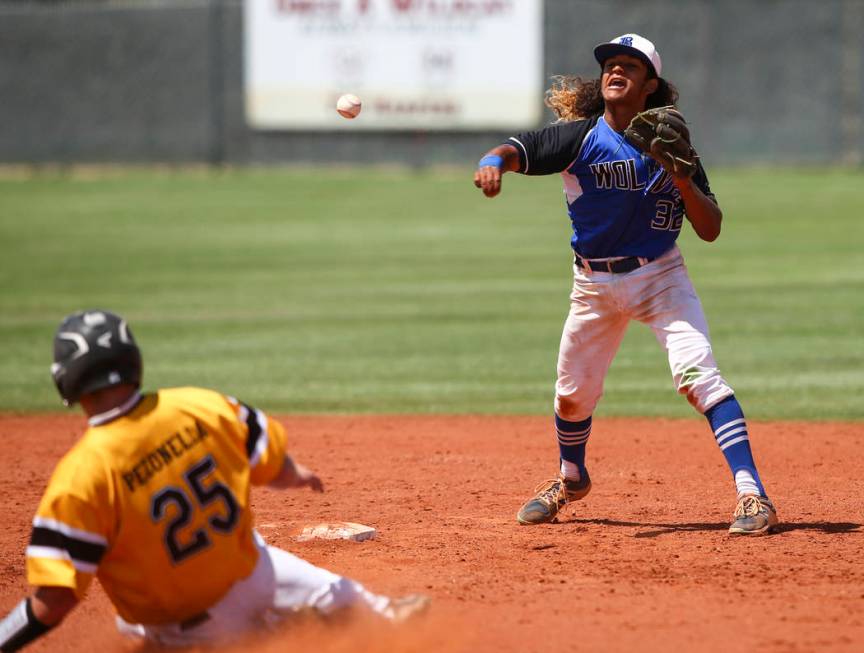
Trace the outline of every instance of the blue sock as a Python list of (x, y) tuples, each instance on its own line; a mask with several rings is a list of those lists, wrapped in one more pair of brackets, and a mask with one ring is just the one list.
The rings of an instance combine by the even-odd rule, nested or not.
[(577, 480), (571, 472), (574, 465), (578, 468), (579, 479), (586, 475), (585, 462), (586, 447), (591, 431), (592, 417), (576, 422), (564, 420), (556, 414), (555, 423), (563, 472), (567, 478)]
[(723, 400), (706, 411), (705, 416), (708, 420), (717, 442), (733, 474), (739, 498), (746, 494), (754, 494), (765, 495), (765, 491), (758, 474), (750, 446), (745, 418), (739, 403), (733, 395)]

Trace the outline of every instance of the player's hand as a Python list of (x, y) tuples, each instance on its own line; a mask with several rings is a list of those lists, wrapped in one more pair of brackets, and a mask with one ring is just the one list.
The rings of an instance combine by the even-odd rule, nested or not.
[(500, 167), (490, 165), (478, 168), (474, 174), (474, 185), (481, 190), (486, 197), (494, 197), (500, 193), (501, 187), (501, 180), (502, 176)]
[(483, 156), (480, 160), (474, 175), (474, 182), (475, 186), (483, 191), (484, 195), (491, 198), (499, 194), (501, 189), (501, 180), (503, 171), (509, 169), (505, 160), (511, 153), (515, 153), (515, 149), (510, 146), (501, 146), (492, 150)]
[(308, 487), (315, 492), (322, 493), (324, 489), (322, 480), (313, 471), (301, 464), (295, 462), (297, 481), (296, 487)]
[(271, 487), (283, 489), (286, 488), (297, 488), (308, 487), (314, 491), (319, 493), (324, 491), (323, 484), (318, 475), (303, 465), (293, 460), (291, 456), (285, 455), (282, 468), (280, 472), (277, 476), (270, 484)]

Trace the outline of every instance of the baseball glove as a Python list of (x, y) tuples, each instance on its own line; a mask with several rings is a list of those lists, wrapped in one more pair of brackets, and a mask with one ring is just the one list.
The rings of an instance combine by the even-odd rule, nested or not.
[(690, 144), (689, 130), (682, 114), (672, 106), (665, 106), (646, 110), (637, 114), (625, 130), (624, 135), (627, 141), (656, 160), (673, 175), (679, 177), (690, 177), (696, 172), (698, 155)]

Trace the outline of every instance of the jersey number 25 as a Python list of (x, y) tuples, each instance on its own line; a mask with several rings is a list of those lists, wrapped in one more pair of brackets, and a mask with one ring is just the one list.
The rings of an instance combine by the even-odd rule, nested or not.
[[(151, 517), (156, 522), (162, 521), (172, 504), (176, 507), (176, 515), (167, 522), (164, 539), (169, 555), (173, 563), (179, 563), (210, 545), (211, 537), (205, 528), (197, 529), (186, 537), (181, 537), (181, 530), (189, 524), (193, 517), (194, 504), (185, 490), (175, 486), (168, 486), (156, 493), (151, 500)], [(218, 533), (230, 533), (237, 524), (240, 514), (240, 510), (235, 498), (227, 486), (218, 481), (206, 485), (206, 477), (216, 469), (216, 463), (210, 455), (192, 465), (184, 474), (184, 479), (198, 507), (204, 508), (215, 502), (222, 502), (224, 510), (208, 519), (210, 529)]]

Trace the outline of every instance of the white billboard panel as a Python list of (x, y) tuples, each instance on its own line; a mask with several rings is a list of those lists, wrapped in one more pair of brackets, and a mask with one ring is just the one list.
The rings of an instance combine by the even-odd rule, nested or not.
[[(542, 112), (542, 0), (245, 0), (245, 99), (248, 124), (257, 129), (338, 129), (343, 128), (390, 129), (489, 129), (529, 127), (539, 122)], [(335, 112), (336, 99), (344, 93), (355, 93), (364, 102), (360, 117), (348, 121)]]

